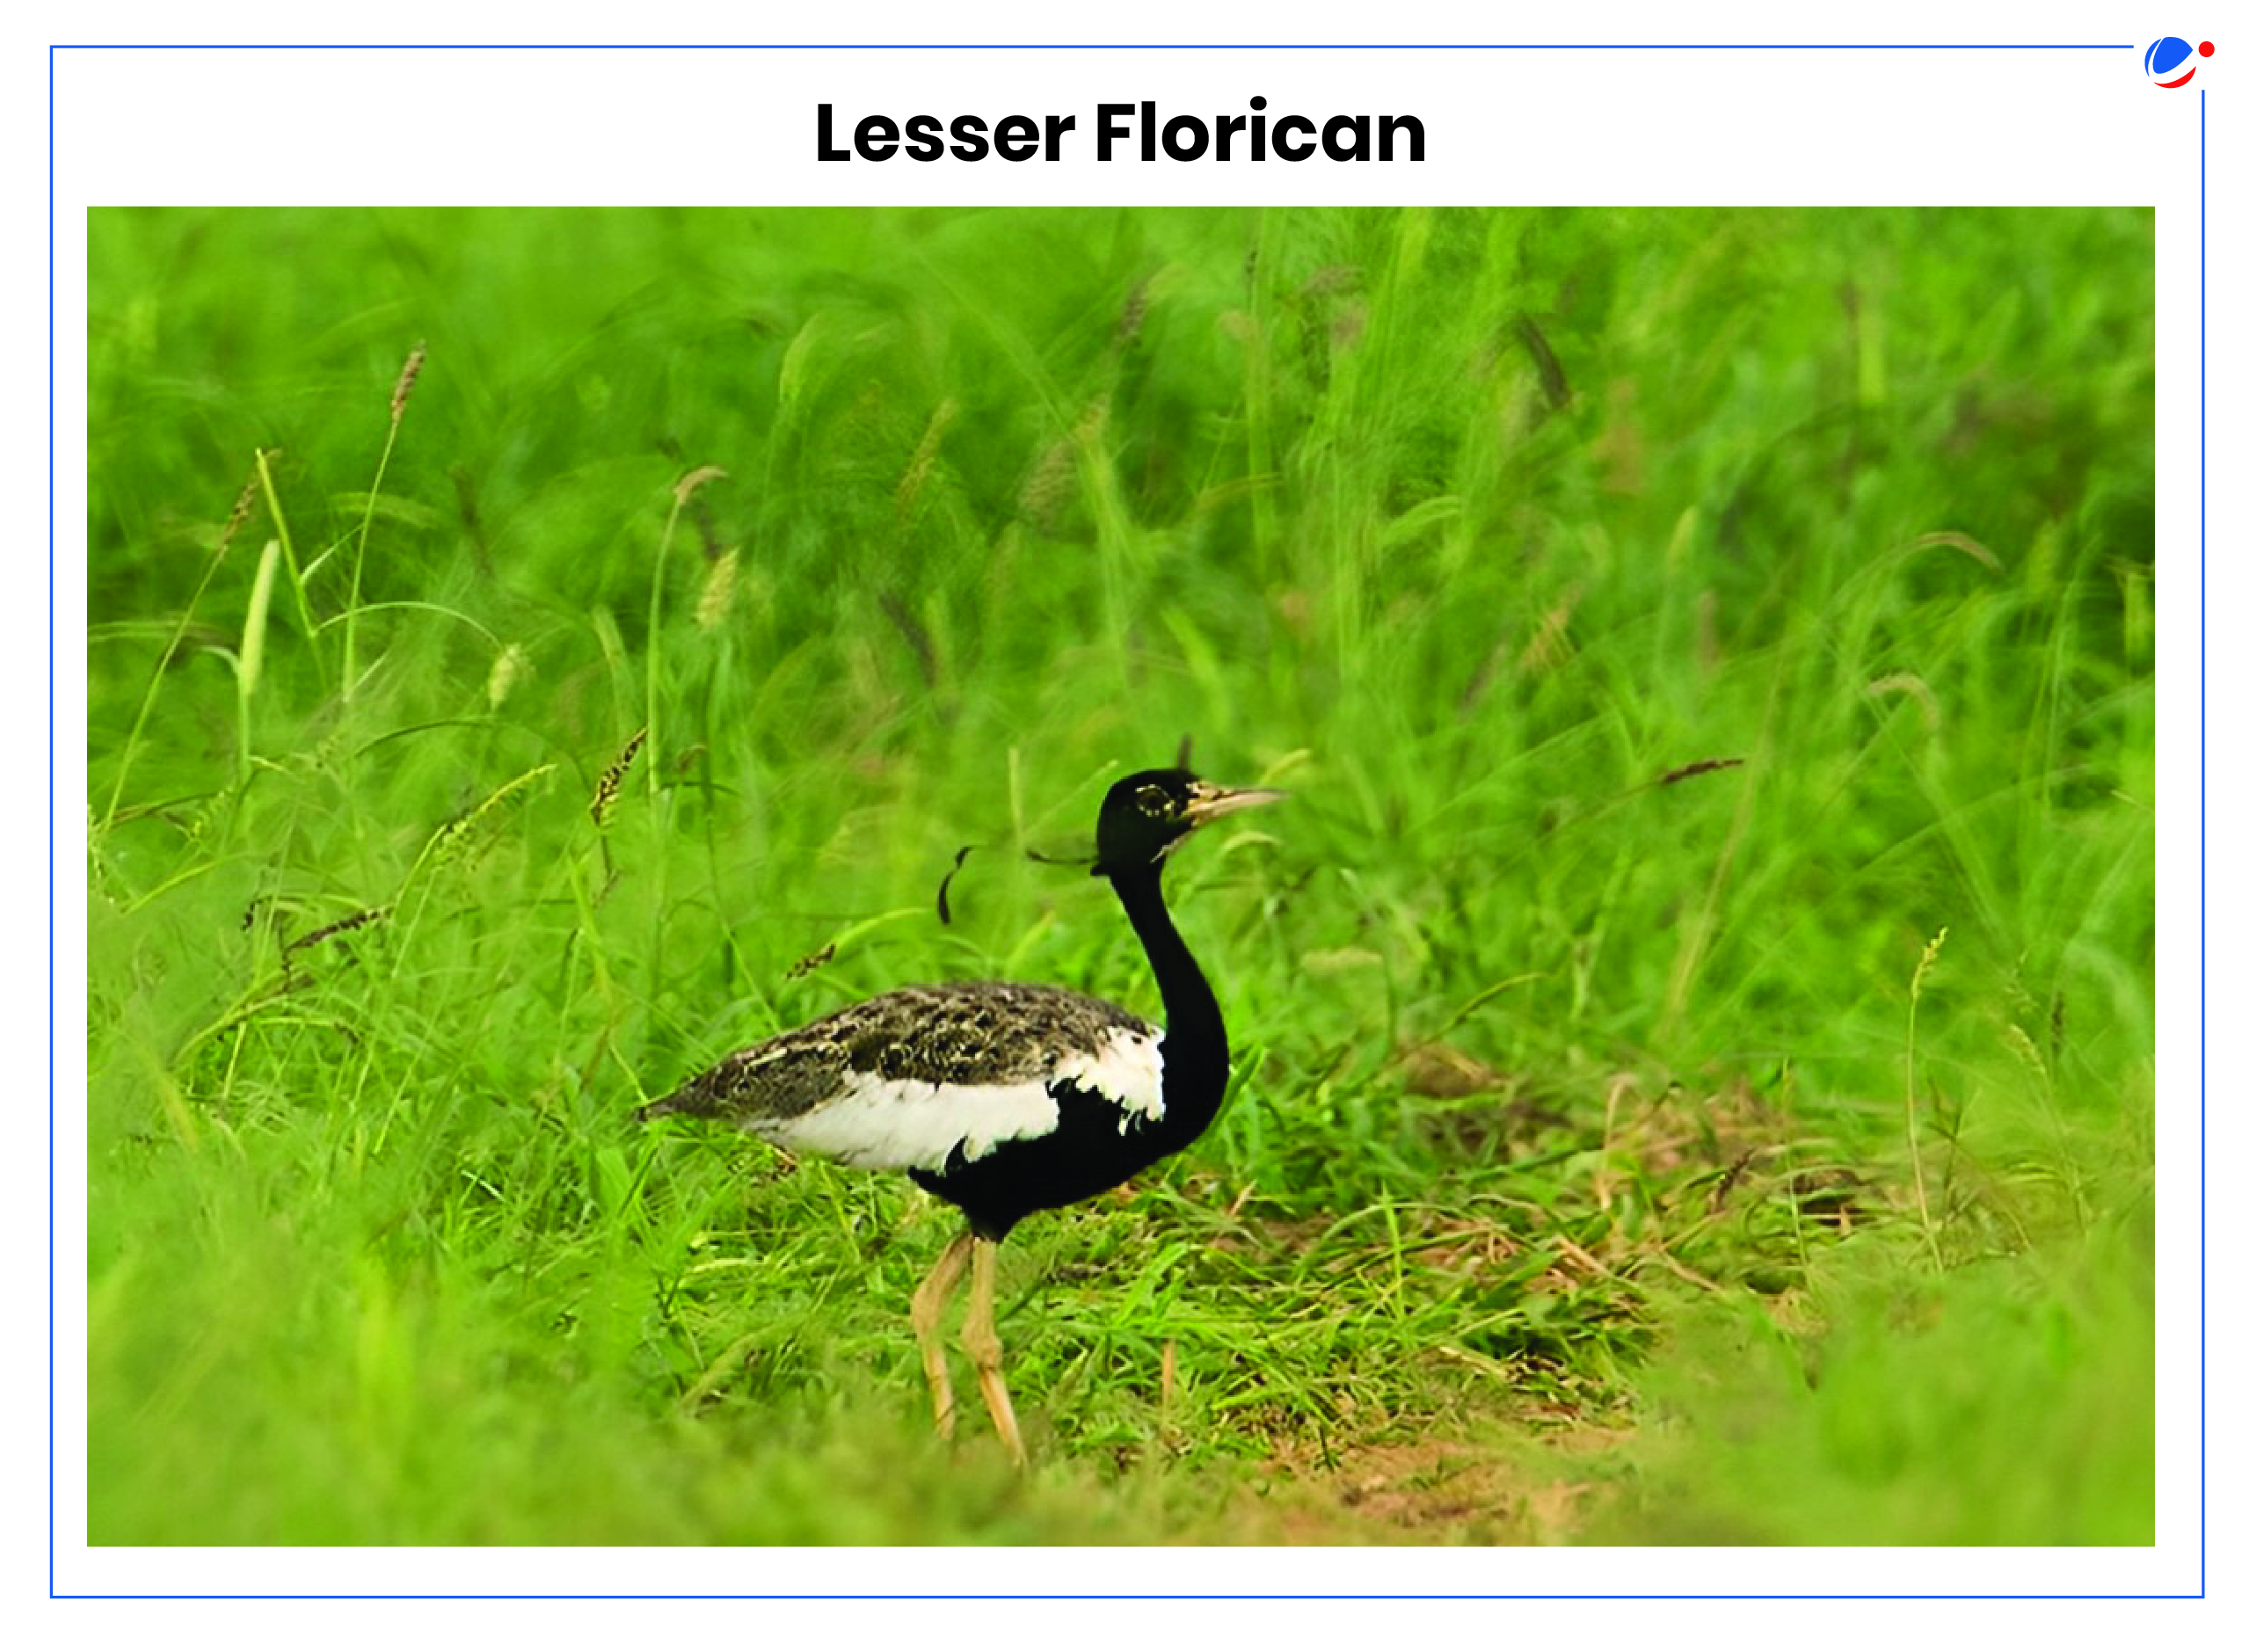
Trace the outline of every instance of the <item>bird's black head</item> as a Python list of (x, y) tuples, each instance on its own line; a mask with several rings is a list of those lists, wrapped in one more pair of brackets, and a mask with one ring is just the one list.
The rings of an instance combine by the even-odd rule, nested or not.
[(1226, 789), (1211, 783), (1183, 768), (1146, 769), (1125, 777), (1109, 789), (1101, 809), (1096, 833), (1097, 859), (1092, 872), (1104, 877), (1154, 867), (1194, 829), (1219, 816), (1277, 801), (1285, 794), (1271, 790)]

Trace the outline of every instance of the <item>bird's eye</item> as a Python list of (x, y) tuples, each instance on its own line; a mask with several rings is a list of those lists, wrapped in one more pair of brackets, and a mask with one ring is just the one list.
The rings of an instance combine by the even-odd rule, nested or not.
[(1146, 785), (1139, 789), (1135, 795), (1137, 804), (1142, 811), (1155, 819), (1165, 819), (1172, 818), (1177, 811), (1179, 806), (1175, 798), (1162, 788), (1155, 785)]

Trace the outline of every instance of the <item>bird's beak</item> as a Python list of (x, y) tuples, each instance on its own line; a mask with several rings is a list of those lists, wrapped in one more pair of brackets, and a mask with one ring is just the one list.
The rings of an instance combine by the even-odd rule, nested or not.
[(1184, 811), (1185, 819), (1193, 829), (1223, 816), (1281, 801), (1287, 794), (1280, 790), (1253, 789), (1227, 789), (1201, 781), (1193, 783)]

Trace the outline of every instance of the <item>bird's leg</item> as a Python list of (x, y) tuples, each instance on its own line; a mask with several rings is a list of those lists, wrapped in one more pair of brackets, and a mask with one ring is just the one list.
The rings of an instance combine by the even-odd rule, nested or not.
[(964, 1275), (973, 1240), (970, 1231), (957, 1235), (943, 1252), (911, 1299), (911, 1322), (921, 1349), (926, 1375), (932, 1394), (937, 1433), (946, 1440), (951, 1436), (954, 1402), (945, 1357), (939, 1336), (942, 1311)]
[(982, 1394), (998, 1432), (1017, 1466), (1024, 1469), (1028, 1460), (1002, 1372), (1002, 1346), (994, 1325), (994, 1293), (998, 1241), (975, 1235), (972, 1241), (973, 1277), (961, 1342), (975, 1363)]

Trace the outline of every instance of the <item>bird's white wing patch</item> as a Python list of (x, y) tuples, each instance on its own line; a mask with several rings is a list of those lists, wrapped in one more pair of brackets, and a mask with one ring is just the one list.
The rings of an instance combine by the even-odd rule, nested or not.
[(1116, 1125), (1124, 1133), (1138, 1117), (1157, 1120), (1165, 1115), (1162, 1086), (1163, 1066), (1159, 1030), (1141, 1033), (1122, 1026), (1108, 1029), (1094, 1051), (1069, 1053), (1053, 1068), (1052, 1080), (1070, 1079), (1080, 1088), (1095, 1091), (1117, 1105), (1122, 1114)]
[(1005, 1141), (1045, 1136), (1059, 1124), (1059, 1107), (1042, 1079), (990, 1085), (943, 1084), (857, 1073), (836, 1097), (794, 1117), (761, 1121), (753, 1126), (755, 1134), (790, 1151), (817, 1153), (855, 1168), (941, 1170), (962, 1142), (967, 1161), (979, 1159)]

